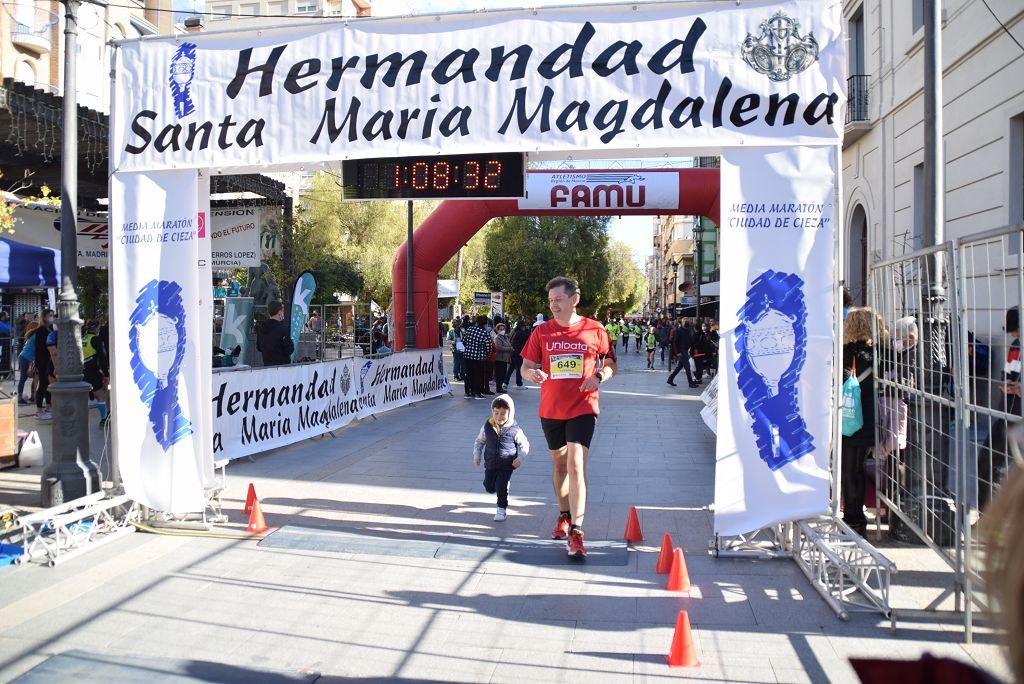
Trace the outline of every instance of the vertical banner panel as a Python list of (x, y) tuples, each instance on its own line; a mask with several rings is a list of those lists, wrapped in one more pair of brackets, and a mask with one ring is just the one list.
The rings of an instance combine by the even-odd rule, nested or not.
[(250, 297), (229, 297), (225, 299), (224, 320), (219, 345), (225, 352), (230, 354), (237, 347), (241, 348), (234, 363), (241, 364), (247, 363), (248, 355), (249, 334), (253, 327), (254, 311), (254, 299)]
[(116, 278), (111, 294), (111, 319), (117, 323), (112, 333), (115, 416), (113, 446), (127, 494), (140, 503), (161, 511), (180, 513), (202, 511), (204, 504), (203, 490), (205, 463), (202, 423), (210, 413), (202, 392), (203, 376), (210, 372), (200, 364), (209, 356), (209, 339), (203, 339), (197, 269), (199, 257), (197, 183), (196, 170), (149, 173), (119, 173), (111, 177), (111, 266)]
[(833, 305), (834, 167), (831, 147), (791, 147), (723, 151), (721, 171), (721, 234), (723, 259), (721, 285), (721, 327), (715, 507), (715, 532), (721, 535), (743, 534), (775, 523), (827, 513), (829, 497), (829, 458), (831, 429), (833, 342)]
[(205, 170), (197, 177), (197, 221), (196, 234), (197, 244), (196, 275), (198, 301), (197, 308), (200, 330), (198, 349), (200, 353), (200, 380), (201, 402), (197, 408), (201, 408), (201, 415), (196, 415), (193, 422), (199, 429), (203, 460), (202, 470), (205, 487), (215, 486), (213, 463), (213, 430), (211, 406), (212, 394), (210, 371), (212, 367), (213, 345), (212, 238), (210, 227), (211, 214), (209, 173)]
[(295, 362), (298, 357), (299, 347), (301, 336), (309, 316), (309, 308), (316, 289), (316, 280), (312, 273), (305, 271), (297, 277), (294, 285), (290, 317), (290, 333), (293, 344), (293, 349), (291, 361)]

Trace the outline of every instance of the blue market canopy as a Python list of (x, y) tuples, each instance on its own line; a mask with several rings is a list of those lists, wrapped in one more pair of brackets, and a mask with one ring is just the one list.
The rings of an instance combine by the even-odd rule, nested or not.
[(60, 250), (23, 244), (7, 238), (0, 237), (0, 287), (58, 287), (60, 282)]

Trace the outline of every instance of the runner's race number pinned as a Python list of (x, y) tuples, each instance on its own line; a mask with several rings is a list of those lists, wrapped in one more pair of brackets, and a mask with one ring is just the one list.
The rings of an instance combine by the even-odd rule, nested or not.
[(553, 379), (581, 379), (583, 374), (583, 354), (564, 354), (550, 356), (550, 377)]

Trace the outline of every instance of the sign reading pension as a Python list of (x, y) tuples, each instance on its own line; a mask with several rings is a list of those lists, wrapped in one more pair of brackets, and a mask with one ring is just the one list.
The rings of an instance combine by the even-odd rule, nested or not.
[(213, 445), (215, 457), (234, 459), (294, 443), (345, 426), (357, 418), (362, 418), (417, 401), (441, 395), (449, 391), (441, 349), (399, 353), (379, 359), (354, 359), (218, 373), (214, 376), (213, 399), (214, 436)]
[(261, 249), (260, 236), (262, 224), (262, 210), (254, 207), (235, 207), (212, 210), (211, 237), (213, 241), (212, 254), (212, 265), (214, 269), (222, 269), (259, 266), (261, 262)]
[(114, 79), (112, 158), (115, 171), (194, 167), (237, 167), (373, 157), (489, 151), (612, 151), (700, 146), (824, 144), (841, 140), (845, 97), (845, 61), (841, 4), (813, 0), (747, 1), (741, 7), (717, 2), (685, 2), (340, 21), (226, 34), (193, 34), (119, 42)]

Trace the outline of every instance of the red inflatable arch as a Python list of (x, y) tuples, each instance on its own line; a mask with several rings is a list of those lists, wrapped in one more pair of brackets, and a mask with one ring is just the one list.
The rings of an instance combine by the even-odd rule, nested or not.
[[(448, 200), (443, 202), (414, 233), (413, 242), (414, 262), (413, 289), (417, 349), (437, 348), (438, 337), (437, 278), (440, 269), (491, 219), (504, 216), (607, 215), (663, 215), (668, 214), (705, 216), (719, 224), (719, 169), (655, 169), (638, 170), (618, 169), (602, 171), (587, 169), (578, 173), (678, 173), (679, 198), (678, 207), (637, 208), (612, 206), (589, 208), (582, 207), (555, 209), (520, 209), (517, 200)], [(393, 262), (393, 336), (396, 350), (404, 348), (404, 327), (406, 308), (406, 247), (404, 243), (396, 252)], [(568, 173), (564, 170), (552, 171), (530, 171), (531, 174)]]

